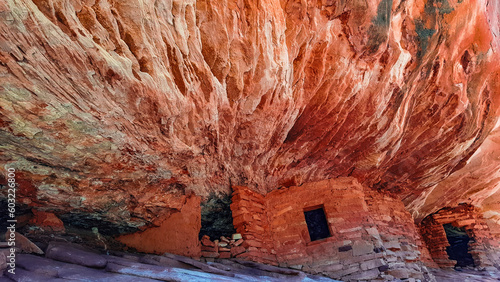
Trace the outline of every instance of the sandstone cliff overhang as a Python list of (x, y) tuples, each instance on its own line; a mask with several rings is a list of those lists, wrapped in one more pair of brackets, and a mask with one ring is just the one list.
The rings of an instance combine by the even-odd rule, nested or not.
[(231, 184), (247, 185), (260, 192), (341, 176), (353, 176), (366, 186), (400, 196), (417, 220), (442, 207), (465, 202), (480, 205), (486, 198), (487, 208), (498, 204), (499, 172), (499, 25), (500, 4), (494, 0), (363, 1), (182, 1), (48, 1), (14, 0), (0, 2), (0, 165), (18, 170), (18, 203), (31, 207), (40, 206), (83, 224), (104, 220), (114, 223), (123, 231), (150, 223), (180, 207), (180, 197), (189, 193), (206, 196), (211, 192), (229, 192)]

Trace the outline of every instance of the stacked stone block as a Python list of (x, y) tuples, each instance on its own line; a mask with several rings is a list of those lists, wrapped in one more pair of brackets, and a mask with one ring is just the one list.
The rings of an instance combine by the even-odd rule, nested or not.
[(244, 241), (241, 235), (237, 233), (232, 235), (232, 239), (222, 236), (218, 239), (211, 241), (210, 237), (206, 235), (203, 236), (201, 240), (201, 255), (205, 260), (218, 258), (223, 259), (233, 258), (247, 251), (243, 245)]
[(251, 190), (246, 187), (240, 186), (233, 186), (233, 191), (231, 208), (233, 217), (233, 223), (235, 228), (242, 236), (244, 240), (242, 246), (246, 251), (235, 256), (236, 257), (273, 265), (277, 264), (276, 257), (272, 247), (267, 213), (266, 209), (264, 196)]

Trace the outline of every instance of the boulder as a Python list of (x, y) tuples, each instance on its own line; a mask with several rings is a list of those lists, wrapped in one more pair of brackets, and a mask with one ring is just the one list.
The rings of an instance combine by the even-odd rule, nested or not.
[(46, 257), (60, 261), (70, 263), (91, 267), (98, 268), (103, 268), (107, 265), (107, 260), (100, 255), (90, 251), (81, 248), (80, 246), (68, 243), (51, 242), (47, 249)]

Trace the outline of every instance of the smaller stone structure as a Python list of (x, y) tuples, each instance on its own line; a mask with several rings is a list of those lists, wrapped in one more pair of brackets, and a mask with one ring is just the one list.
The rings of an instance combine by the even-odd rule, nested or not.
[(499, 262), (499, 248), (498, 244), (490, 232), (489, 228), (485, 221), (480, 215), (481, 213), (479, 209), (471, 205), (465, 204), (461, 204), (457, 207), (453, 208), (445, 208), (427, 217), (421, 222), (420, 227), (421, 233), (425, 241), (433, 259), (441, 268), (455, 267), (456, 261), (450, 259), (445, 249), (450, 245), (446, 236), (445, 230), (443, 224), (451, 224), (456, 227), (464, 228), (471, 240), (469, 243), (469, 253), (472, 255), (475, 265), (481, 268), (489, 268), (493, 269), (495, 262)]

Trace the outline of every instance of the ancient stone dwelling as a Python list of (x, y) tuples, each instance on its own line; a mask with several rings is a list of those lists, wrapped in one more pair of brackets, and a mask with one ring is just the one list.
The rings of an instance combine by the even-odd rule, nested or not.
[[(366, 188), (351, 176), (278, 189), (263, 195), (243, 186), (233, 186), (231, 209), (235, 231), (242, 235), (241, 245), (227, 244), (217, 238), (211, 241), (205, 236), (199, 242), (200, 227), (200, 215), (195, 215), (193, 211), (200, 213), (199, 201), (192, 197), (181, 211), (163, 221), (161, 226), (136, 234), (122, 236), (119, 240), (133, 247), (146, 252), (172, 252), (210, 260), (218, 258), (239, 258), (272, 265), (297, 269), (338, 279), (353, 281), (379, 279), (385, 280), (408, 279), (432, 280), (428, 268), (454, 268), (458, 262), (451, 259), (446, 250), (452, 242), (448, 240), (444, 224), (451, 224), (456, 227), (464, 227), (471, 241), (466, 252), (472, 256), (472, 266), (495, 271), (500, 257), (500, 245), (477, 208), (463, 203), (456, 207), (443, 209), (425, 218), (420, 224), (416, 224), (400, 199)], [(214, 247), (220, 243), (225, 247)]]
[(500, 279), (500, 0), (355, 0), (0, 0), (0, 275), (0, 281), (95, 279), (133, 281), (247, 281), (271, 279), (317, 281), (484, 281)]

